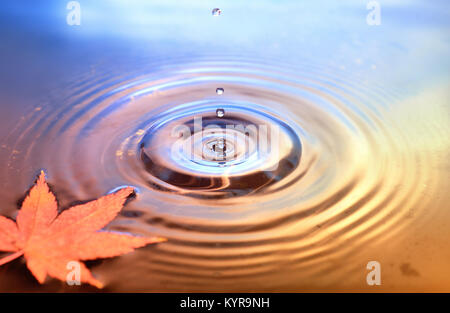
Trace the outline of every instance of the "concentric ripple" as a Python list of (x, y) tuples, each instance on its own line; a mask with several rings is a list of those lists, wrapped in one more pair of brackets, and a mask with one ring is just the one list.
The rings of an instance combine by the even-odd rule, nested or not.
[[(274, 276), (273, 284), (289, 286), (299, 279), (329, 273), (331, 261), (339, 257), (354, 258), (358, 247), (370, 241), (392, 239), (405, 224), (409, 208), (418, 202), (417, 188), (426, 177), (416, 168), (417, 157), (407, 153), (412, 139), (395, 127), (386, 112), (393, 98), (379, 86), (369, 86), (333, 68), (325, 69), (306, 64), (299, 68), (267, 66), (254, 61), (245, 62), (241, 60), (182, 62), (176, 64), (143, 64), (136, 73), (128, 72), (127, 77), (111, 72), (89, 78), (73, 87), (72, 93), (56, 95), (58, 104), (45, 106), (29, 115), (10, 135), (15, 141), (14, 151), (21, 152), (11, 156), (10, 169), (22, 169), (17, 179), (23, 185), (40, 168), (46, 168), (64, 206), (74, 200), (94, 198), (118, 186), (131, 185), (137, 188), (139, 197), (128, 205), (125, 214), (110, 226), (114, 229), (169, 237), (169, 242), (148, 253), (144, 251), (135, 261), (136, 274), (151, 270), (153, 287), (148, 287), (149, 280), (136, 280), (134, 289), (180, 290), (181, 286), (190, 286), (190, 290), (222, 290), (239, 285), (240, 290), (251, 289), (257, 281)], [(106, 277), (113, 286), (123, 286), (123, 279)], [(115, 268), (114, 272), (125, 275), (125, 269)], [(218, 86), (225, 91), (217, 95)]]
[(215, 103), (209, 100), (209, 103), (196, 103), (193, 107), (187, 106), (157, 117), (155, 122), (149, 127), (140, 145), (140, 156), (148, 173), (167, 188), (178, 187), (181, 191), (191, 190), (184, 195), (211, 197), (218, 193), (221, 197), (226, 197), (266, 191), (269, 186), (282, 181), (299, 165), (301, 153), (301, 144), (296, 132), (286, 124), (267, 113), (263, 113), (263, 108), (251, 108), (251, 104)]

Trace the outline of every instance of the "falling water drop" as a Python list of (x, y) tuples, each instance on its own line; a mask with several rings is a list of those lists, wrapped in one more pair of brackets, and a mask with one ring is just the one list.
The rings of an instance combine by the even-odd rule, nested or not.
[(218, 8), (214, 8), (212, 11), (212, 15), (215, 16), (219, 16), (221, 14), (221, 10)]
[(222, 88), (217, 88), (216, 90), (216, 94), (221, 95), (224, 93), (224, 89)]
[(218, 118), (222, 118), (225, 114), (225, 110), (221, 108), (220, 108), (216, 110), (216, 115)]

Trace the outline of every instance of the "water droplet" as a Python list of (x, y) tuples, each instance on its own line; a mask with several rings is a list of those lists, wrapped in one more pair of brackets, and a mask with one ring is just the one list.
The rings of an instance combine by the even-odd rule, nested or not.
[(224, 89), (222, 88), (217, 88), (216, 90), (216, 94), (221, 95), (224, 93)]
[(214, 8), (212, 11), (212, 15), (215, 16), (219, 16), (221, 14), (221, 10), (218, 8)]
[(220, 118), (222, 118), (225, 114), (225, 110), (220, 108), (216, 110), (216, 116)]

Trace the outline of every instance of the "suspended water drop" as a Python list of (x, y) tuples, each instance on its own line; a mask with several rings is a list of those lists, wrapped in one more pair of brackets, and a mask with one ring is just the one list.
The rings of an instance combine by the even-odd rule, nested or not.
[(220, 118), (222, 118), (225, 114), (225, 110), (221, 108), (220, 108), (216, 110), (216, 116)]
[(215, 16), (219, 16), (221, 14), (221, 10), (218, 8), (214, 8), (212, 11), (212, 15)]
[(224, 93), (224, 89), (222, 88), (217, 88), (216, 90), (216, 94), (221, 95)]

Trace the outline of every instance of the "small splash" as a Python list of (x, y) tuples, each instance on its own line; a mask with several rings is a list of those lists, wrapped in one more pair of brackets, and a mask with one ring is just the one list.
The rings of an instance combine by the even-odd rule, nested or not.
[(209, 145), (211, 146), (211, 150), (216, 154), (216, 159), (220, 159), (223, 160), (226, 156), (226, 152), (227, 148), (226, 146), (225, 139), (223, 138), (219, 138)]
[(216, 115), (219, 119), (220, 118), (224, 117), (225, 113), (225, 110), (221, 108), (220, 108), (216, 110)]
[(212, 15), (214, 16), (218, 16), (221, 15), (221, 9), (217, 8), (214, 8), (212, 11)]
[(217, 96), (218, 95), (222, 95), (224, 93), (224, 89), (222, 88), (217, 88), (216, 91)]
[(226, 151), (226, 146), (223, 138), (219, 138), (221, 139), (218, 139), (217, 144), (214, 144), (213, 146), (213, 150), (217, 152), (221, 152), (222, 153)]

